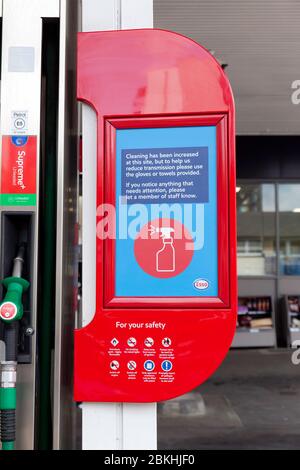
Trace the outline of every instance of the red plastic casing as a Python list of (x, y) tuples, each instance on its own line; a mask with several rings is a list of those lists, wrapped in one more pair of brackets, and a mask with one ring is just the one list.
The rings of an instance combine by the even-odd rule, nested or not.
[[(217, 167), (218, 275), (219, 297), (137, 297), (121, 298), (115, 296), (115, 240), (96, 240), (96, 312), (90, 324), (75, 331), (75, 400), (89, 402), (154, 402), (169, 399), (186, 393), (205, 381), (222, 362), (231, 344), (236, 325), (237, 295), (236, 260), (236, 225), (235, 134), (234, 102), (229, 82), (223, 70), (211, 54), (197, 43), (181, 35), (169, 31), (144, 29), (138, 30), (79, 33), (78, 44), (78, 99), (94, 107), (98, 117), (97, 170), (97, 206), (106, 203), (115, 204), (115, 189), (116, 129), (214, 125), (217, 129)], [(122, 354), (117, 359), (120, 364), (120, 373), (116, 377), (110, 374), (110, 363), (113, 357), (108, 354), (112, 338), (117, 337), (122, 351), (125, 347), (129, 334), (128, 330), (115, 330), (116, 321), (123, 322), (166, 322), (166, 329), (148, 332), (158, 346), (164, 337), (172, 337), (174, 381), (170, 382), (144, 382), (142, 372), (144, 360), (143, 347), (135, 357)], [(175, 70), (179, 80), (151, 81), (148, 76), (154, 71), (163, 78), (165, 70)], [(134, 359), (139, 364), (135, 380), (129, 380), (125, 371), (128, 358)], [(145, 338), (145, 330), (136, 329), (132, 334), (140, 346)], [(157, 365), (161, 362), (159, 346), (152, 359)]]

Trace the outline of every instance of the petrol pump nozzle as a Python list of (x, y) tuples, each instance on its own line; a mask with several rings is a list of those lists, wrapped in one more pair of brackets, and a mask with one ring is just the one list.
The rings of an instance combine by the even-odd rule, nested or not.
[(25, 251), (26, 246), (23, 242), (19, 247), (17, 255), (14, 260), (13, 267), (12, 276), (5, 279), (2, 282), (7, 291), (5, 296), (3, 300), (0, 305), (0, 318), (3, 322), (8, 323), (21, 319), (23, 315), (23, 311), (22, 298), (23, 292), (29, 288), (29, 282), (21, 277), (23, 268)]
[(0, 440), (2, 444), (2, 450), (13, 450), (16, 437), (16, 398), (17, 364), (18, 323), (23, 315), (22, 295), (29, 287), (29, 282), (22, 278), (22, 274), (26, 247), (26, 243), (20, 243), (17, 254), (13, 262), (12, 276), (3, 280), (2, 283), (7, 290), (5, 297), (0, 306), (0, 319), (5, 323), (4, 336), (5, 340), (6, 360), (1, 362), (0, 377)]

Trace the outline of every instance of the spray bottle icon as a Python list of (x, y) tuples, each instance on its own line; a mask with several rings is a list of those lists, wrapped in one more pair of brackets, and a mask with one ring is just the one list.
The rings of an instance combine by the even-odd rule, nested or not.
[(156, 233), (160, 233), (163, 241), (163, 246), (156, 254), (156, 272), (175, 272), (175, 249), (173, 243), (173, 238), (171, 234), (175, 232), (173, 228), (169, 227), (156, 228), (151, 225), (151, 234)]

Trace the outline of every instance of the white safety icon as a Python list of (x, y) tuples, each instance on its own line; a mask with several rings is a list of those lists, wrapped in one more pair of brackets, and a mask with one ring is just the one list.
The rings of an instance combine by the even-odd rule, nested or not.
[(130, 371), (134, 371), (136, 369), (137, 365), (135, 361), (131, 360), (127, 363), (127, 367)]
[(162, 343), (162, 344), (164, 347), (168, 347), (171, 346), (172, 342), (170, 338), (167, 337), (163, 338)]
[(134, 337), (130, 337), (127, 342), (128, 346), (132, 348), (136, 346), (137, 342), (137, 341)]
[(149, 337), (147, 338), (146, 338), (144, 342), (145, 346), (149, 348), (153, 346), (154, 344), (154, 339), (150, 337)]
[(113, 370), (118, 370), (120, 366), (118, 361), (114, 360), (110, 363), (110, 368)]
[(119, 343), (119, 341), (115, 338), (114, 337), (111, 341), (111, 343), (115, 348)]

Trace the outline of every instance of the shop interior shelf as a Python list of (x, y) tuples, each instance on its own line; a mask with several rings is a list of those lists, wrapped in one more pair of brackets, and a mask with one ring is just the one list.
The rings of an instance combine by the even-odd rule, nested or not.
[(249, 297), (239, 297), (238, 307), (237, 328), (232, 347), (242, 348), (253, 347), (273, 347), (276, 343), (276, 337), (274, 325), (272, 302), (271, 296)]

